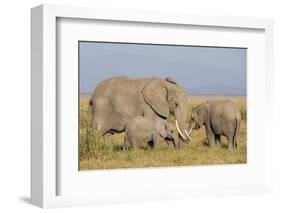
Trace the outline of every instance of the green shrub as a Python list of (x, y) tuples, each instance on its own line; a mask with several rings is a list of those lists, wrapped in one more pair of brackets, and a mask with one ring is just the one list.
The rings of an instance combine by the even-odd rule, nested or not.
[(83, 129), (85, 130), (80, 131), (80, 159), (98, 158), (100, 156), (101, 152), (101, 150), (103, 150), (105, 145), (104, 141), (101, 135), (89, 128)]

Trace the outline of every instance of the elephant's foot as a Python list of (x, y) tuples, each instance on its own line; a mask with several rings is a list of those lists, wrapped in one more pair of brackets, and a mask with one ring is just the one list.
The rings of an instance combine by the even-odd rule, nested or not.
[(123, 151), (127, 151), (128, 149), (128, 148), (125, 144), (123, 147)]
[(232, 144), (230, 145), (230, 143), (228, 146), (228, 150), (234, 150), (234, 148)]
[(215, 149), (220, 149), (221, 148), (221, 144), (216, 143), (214, 146)]
[(209, 147), (214, 148), (218, 147), (216, 146), (218, 145), (214, 142), (209, 142)]

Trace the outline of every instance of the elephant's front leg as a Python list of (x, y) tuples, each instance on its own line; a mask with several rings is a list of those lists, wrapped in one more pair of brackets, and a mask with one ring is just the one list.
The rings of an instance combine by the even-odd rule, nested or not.
[(216, 147), (221, 146), (221, 136), (219, 135), (215, 135), (215, 143)]
[(210, 124), (208, 123), (206, 123), (205, 126), (205, 130), (209, 146), (212, 147), (216, 146), (215, 145), (215, 135), (212, 129), (211, 128)]
[(128, 137), (126, 134), (124, 138), (123, 151), (128, 150), (129, 146)]
[(205, 129), (208, 143), (210, 147), (214, 147), (215, 145), (215, 135), (210, 129), (206, 128)]
[(154, 132), (156, 133), (153, 133), (153, 138), (152, 136), (153, 143), (153, 147), (155, 150), (158, 146), (160, 142), (160, 138), (161, 139), (158, 133)]

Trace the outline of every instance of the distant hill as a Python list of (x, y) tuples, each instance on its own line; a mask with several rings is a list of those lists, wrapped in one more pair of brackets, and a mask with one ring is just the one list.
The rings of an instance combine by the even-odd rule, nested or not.
[[(188, 95), (195, 96), (246, 96), (246, 89), (233, 88), (225, 86), (211, 86), (209, 87), (191, 88), (186, 89)], [(80, 92), (80, 95), (86, 96), (90, 96), (92, 94), (89, 92)]]
[(209, 86), (207, 87), (190, 88), (186, 89), (188, 94), (188, 95), (205, 96), (246, 96), (246, 88), (235, 88), (224, 86)]

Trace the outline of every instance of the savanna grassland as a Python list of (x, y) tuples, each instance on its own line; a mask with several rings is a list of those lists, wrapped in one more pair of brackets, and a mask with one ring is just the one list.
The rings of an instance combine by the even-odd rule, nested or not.
[(164, 141), (157, 149), (149, 149), (147, 145), (139, 148), (140, 149), (124, 151), (122, 150), (123, 144), (124, 133), (120, 134), (115, 134), (113, 137), (113, 144), (106, 144), (101, 136), (88, 127), (87, 117), (88, 111), (87, 102), (89, 97), (85, 96), (80, 96), (80, 139), (79, 143), (80, 157), (80, 170), (101, 169), (130, 168), (177, 166), (199, 165), (214, 164), (223, 164), (246, 163), (247, 159), (247, 150), (246, 141), (247, 133), (246, 124), (247, 116), (246, 97), (189, 97), (189, 102), (187, 107), (189, 114), (192, 107), (197, 105), (206, 100), (211, 99), (231, 99), (239, 107), (242, 118), (238, 140), (238, 149), (231, 151), (227, 149), (226, 139), (222, 136), (222, 147), (216, 148), (210, 148), (207, 143), (204, 127), (197, 131), (194, 130), (191, 134), (192, 138), (191, 142), (179, 150), (176, 150), (168, 147)]

